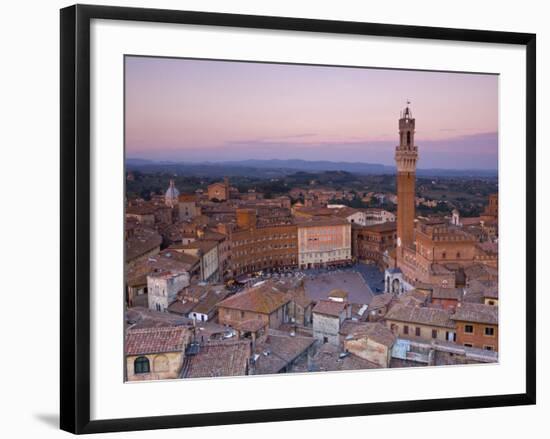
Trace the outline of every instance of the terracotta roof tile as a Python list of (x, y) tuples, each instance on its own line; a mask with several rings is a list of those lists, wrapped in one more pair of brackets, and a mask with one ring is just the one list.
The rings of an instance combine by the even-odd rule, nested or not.
[(415, 323), (433, 326), (445, 327), (450, 328), (454, 328), (454, 323), (450, 318), (450, 313), (447, 311), (442, 309), (405, 305), (398, 303), (391, 307), (391, 308), (385, 316), (386, 320), (394, 320), (407, 323)]
[(241, 376), (247, 374), (247, 367), (251, 352), (250, 341), (240, 340), (242, 341), (229, 341), (211, 342), (200, 346), (199, 352), (195, 355), (189, 357), (189, 365), (185, 374), (185, 378), (215, 377), (226, 376)]
[(249, 311), (264, 314), (270, 314), (280, 308), (291, 300), (289, 295), (274, 288), (269, 282), (246, 290), (228, 298), (218, 303), (218, 307), (221, 307), (245, 311)]
[(173, 326), (169, 327), (155, 327), (139, 329), (129, 329), (127, 332), (125, 345), (126, 355), (137, 355), (155, 353), (178, 352), (184, 350), (187, 333), (187, 328), (180, 326)]
[(319, 300), (311, 312), (316, 313), (335, 317), (339, 317), (346, 308), (347, 304), (346, 302), (339, 302), (331, 300)]
[(461, 321), (479, 323), (491, 324), (498, 325), (498, 306), (488, 305), (477, 303), (464, 302), (458, 306), (455, 313), (451, 318), (456, 321)]

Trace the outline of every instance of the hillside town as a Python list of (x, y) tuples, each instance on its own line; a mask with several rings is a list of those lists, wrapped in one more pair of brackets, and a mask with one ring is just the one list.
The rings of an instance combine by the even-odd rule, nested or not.
[(363, 198), (387, 198), (397, 205), (396, 213), (382, 208), (356, 208), (333, 202), (355, 196), (343, 190), (313, 184), (290, 188), (286, 194), (272, 197), (250, 188), (245, 194), (232, 185), (230, 177), (207, 185), (189, 193), (180, 192), (173, 179), (163, 194), (146, 198), (127, 197), (125, 213), (125, 377), (128, 381), (313, 372), (489, 363), (498, 362), (498, 193), (490, 194), (480, 216), (463, 216), (457, 208), (449, 214), (419, 215), (418, 208), (433, 202), (416, 196), (416, 171), (419, 149), (415, 142), (415, 120), (408, 104), (398, 119), (399, 137), (395, 153), (397, 191), (393, 194), (366, 193)]

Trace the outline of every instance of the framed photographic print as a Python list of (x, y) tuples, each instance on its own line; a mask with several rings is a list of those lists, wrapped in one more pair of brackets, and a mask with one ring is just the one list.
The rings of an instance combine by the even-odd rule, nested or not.
[(79, 5), (61, 11), (61, 428), (74, 433), (85, 433), (535, 404), (535, 38), (533, 34), (197, 12)]

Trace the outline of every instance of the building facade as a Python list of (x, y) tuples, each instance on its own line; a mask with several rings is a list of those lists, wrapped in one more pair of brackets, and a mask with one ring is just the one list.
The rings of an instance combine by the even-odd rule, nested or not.
[(298, 233), (298, 263), (300, 268), (305, 269), (347, 264), (352, 261), (351, 246), (351, 224), (345, 220), (338, 218), (321, 218), (298, 223), (297, 227)]
[(350, 309), (348, 303), (344, 301), (324, 300), (319, 300), (312, 311), (313, 317), (313, 337), (321, 343), (329, 343), (336, 346), (340, 346), (340, 329), (345, 319), (349, 317)]
[(168, 310), (169, 305), (176, 300), (178, 292), (189, 285), (190, 279), (189, 273), (184, 271), (165, 271), (161, 272), (152, 273), (147, 276), (148, 305), (149, 309), (163, 312)]
[(394, 249), (396, 245), (397, 231), (396, 222), (385, 222), (378, 224), (364, 227), (358, 226), (352, 227), (353, 239), (353, 256), (361, 261), (369, 261), (373, 262), (381, 269), (385, 269), (384, 253), (388, 250)]
[(230, 196), (230, 187), (228, 178), (226, 177), (223, 182), (217, 182), (210, 185), (207, 188), (208, 199), (210, 200), (225, 201), (229, 200)]
[(183, 326), (169, 327), (156, 327), (137, 329), (129, 329), (126, 334), (125, 344), (126, 362), (126, 377), (128, 381), (171, 379), (178, 378), (183, 364), (185, 348), (190, 339), (189, 330)]
[(470, 347), (482, 349), (490, 351), (498, 351), (498, 306), (473, 303), (465, 303), (460, 304), (452, 318), (456, 323), (456, 343), (466, 347)]
[(240, 275), (262, 270), (292, 268), (297, 266), (298, 256), (297, 226), (293, 224), (277, 224), (262, 226), (256, 226), (255, 216), (248, 208), (245, 212), (241, 211), (237, 218), (242, 227), (230, 233), (231, 269), (234, 275)]

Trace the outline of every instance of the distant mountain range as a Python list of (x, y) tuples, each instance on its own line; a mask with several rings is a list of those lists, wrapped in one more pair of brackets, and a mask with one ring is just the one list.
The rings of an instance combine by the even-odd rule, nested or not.
[[(295, 159), (281, 160), (277, 159), (267, 160), (258, 160), (252, 159), (248, 160), (216, 162), (190, 162), (156, 161), (134, 158), (127, 158), (126, 163), (127, 170), (139, 170), (143, 172), (174, 172), (200, 176), (233, 176), (242, 175), (246, 176), (272, 178), (277, 176), (293, 174), (297, 172), (305, 172), (312, 173), (330, 171), (342, 171), (355, 174), (368, 175), (394, 174), (397, 169), (393, 166), (360, 162), (352, 163), (348, 162), (310, 161)], [(416, 175), (426, 177), (494, 177), (498, 176), (498, 171), (489, 169), (418, 169)]]

